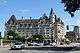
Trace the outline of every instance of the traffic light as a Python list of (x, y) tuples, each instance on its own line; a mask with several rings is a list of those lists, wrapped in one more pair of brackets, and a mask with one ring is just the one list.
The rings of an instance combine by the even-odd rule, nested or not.
[(67, 30), (69, 30), (69, 26), (67, 24)]

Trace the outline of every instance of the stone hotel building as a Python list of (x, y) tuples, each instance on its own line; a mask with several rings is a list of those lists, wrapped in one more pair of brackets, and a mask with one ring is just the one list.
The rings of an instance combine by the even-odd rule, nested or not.
[[(45, 15), (47, 14), (43, 14), (42, 17), (41, 17), (38, 19), (32, 19), (30, 16), (30, 19), (23, 19), (19, 20), (14, 16), (16, 15), (12, 15), (9, 20), (5, 23), (5, 36), (8, 36), (7, 33), (10, 29), (11, 30), (17, 33), (21, 36), (25, 36), (25, 38), (30, 37), (33, 35), (39, 34), (44, 36), (48, 37), (48, 40), (56, 40), (54, 41), (58, 40), (59, 39), (60, 42), (61, 40), (64, 36), (65, 35), (64, 28), (64, 24), (61, 19), (56, 16), (55, 11), (54, 13), (52, 8), (51, 7), (50, 15), (48, 16)], [(23, 17), (22, 16), (22, 18), (23, 18)], [(57, 39), (57, 38), (58, 38), (58, 39)]]

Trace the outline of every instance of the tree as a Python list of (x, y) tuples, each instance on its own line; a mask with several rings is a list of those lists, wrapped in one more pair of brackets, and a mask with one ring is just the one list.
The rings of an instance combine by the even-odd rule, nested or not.
[(29, 42), (33, 41), (36, 42), (43, 42), (44, 39), (43, 35), (32, 35), (31, 37), (26, 40)]
[(19, 35), (11, 30), (9, 32), (8, 30), (7, 36), (8, 34), (8, 39), (15, 40), (16, 36), (17, 36)]
[(32, 38), (31, 37), (27, 39), (27, 42), (31, 42)]
[(0, 40), (2, 38), (1, 34), (0, 36)]
[(18, 36), (15, 37), (15, 41), (16, 40), (20, 42), (24, 42), (23, 43), (25, 42), (25, 37), (23, 35), (22, 37), (18, 35)]
[(10, 30), (9, 32), (8, 30), (7, 36), (8, 34), (8, 39), (11, 40), (15, 40), (21, 42), (25, 42), (25, 37), (23, 35), (22, 37), (20, 36), (16, 33), (15, 32)]
[(70, 17), (73, 17), (76, 10), (79, 10), (80, 6), (80, 0), (62, 0), (61, 2), (64, 4), (65, 10), (66, 11), (72, 16)]

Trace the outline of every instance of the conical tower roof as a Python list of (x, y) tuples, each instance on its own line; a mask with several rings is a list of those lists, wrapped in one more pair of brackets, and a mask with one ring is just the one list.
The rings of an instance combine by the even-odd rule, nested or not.
[(55, 14), (52, 8), (51, 7), (50, 15), (51, 15)]

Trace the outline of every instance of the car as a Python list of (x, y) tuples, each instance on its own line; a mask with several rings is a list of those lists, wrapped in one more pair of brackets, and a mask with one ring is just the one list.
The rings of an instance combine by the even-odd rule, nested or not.
[(45, 43), (41, 43), (31, 42), (33, 43), (28, 43), (28, 46), (43, 46), (44, 44)]
[(31, 43), (31, 46), (41, 46), (39, 45), (41, 44), (35, 42)]
[(20, 42), (16, 42), (18, 43), (14, 43), (11, 47), (11, 49), (22, 49), (26, 46)]
[(40, 46), (44, 46), (44, 43), (40, 43), (39, 42)]
[(50, 43), (49, 42), (45, 42), (44, 45), (45, 46), (50, 45)]

